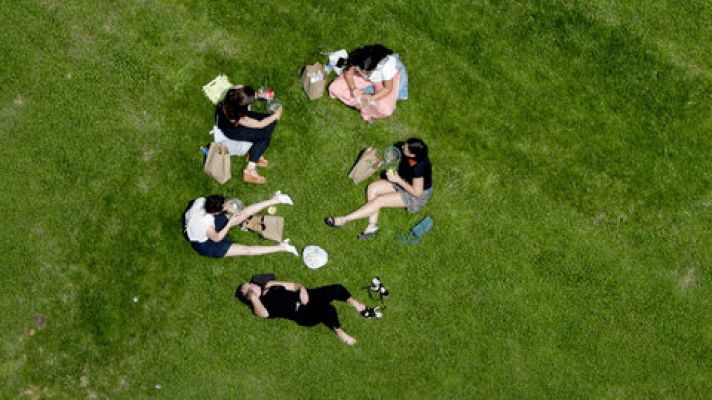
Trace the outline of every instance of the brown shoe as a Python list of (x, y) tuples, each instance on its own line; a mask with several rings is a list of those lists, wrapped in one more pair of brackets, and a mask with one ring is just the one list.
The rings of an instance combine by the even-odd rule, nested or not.
[(262, 184), (267, 182), (266, 178), (258, 174), (255, 170), (250, 170), (247, 169), (243, 170), (243, 181), (247, 183)]
[[(262, 156), (260, 156), (260, 157), (256, 163), (257, 166), (262, 167), (266, 167), (269, 165), (269, 161)], [(245, 159), (249, 162), (249, 155), (246, 155)]]

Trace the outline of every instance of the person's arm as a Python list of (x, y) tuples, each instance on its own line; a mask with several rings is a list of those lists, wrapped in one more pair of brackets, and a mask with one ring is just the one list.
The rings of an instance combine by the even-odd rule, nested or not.
[(244, 219), (240, 213), (236, 213), (230, 218), (224, 228), (218, 233), (213, 226), (209, 227), (207, 231), (207, 235), (209, 239), (215, 242), (221, 242), (229, 232), (232, 227), (242, 222)]
[(356, 84), (354, 79), (355, 71), (354, 67), (350, 67), (344, 71), (343, 75), (346, 81), (348, 87), (352, 95), (352, 96), (356, 98), (362, 94), (362, 91), (356, 87)]
[(248, 298), (251, 302), (254, 314), (258, 317), (263, 318), (269, 318), (269, 313), (266, 308), (260, 300), (258, 295), (253, 292), (249, 293)]
[(269, 125), (275, 121), (281, 118), (283, 108), (281, 105), (273, 114), (260, 120), (254, 119), (246, 116), (241, 118), (238, 122), (239, 125), (250, 128), (257, 129), (261, 129)]
[(378, 92), (371, 96), (371, 101), (376, 101), (386, 97), (391, 93), (394, 87), (394, 79), (389, 79), (391, 80), (387, 80), (380, 82), (384, 85), (384, 89)]
[(395, 171), (392, 173), (387, 173), (386, 176), (390, 182), (395, 183), (402, 187), (405, 191), (412, 195), (416, 197), (420, 197), (423, 193), (424, 189), (424, 177), (417, 177), (413, 179), (412, 185), (405, 180), (401, 177)]
[(306, 289), (302, 284), (293, 282), (270, 281), (264, 286), (267, 288), (275, 286), (282, 286), (286, 289), (293, 292), (298, 291), (302, 305), (306, 305), (309, 301), (308, 293)]

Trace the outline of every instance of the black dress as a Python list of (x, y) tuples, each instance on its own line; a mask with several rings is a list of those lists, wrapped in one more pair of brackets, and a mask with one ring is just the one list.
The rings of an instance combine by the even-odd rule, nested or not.
[(334, 284), (307, 290), (310, 299), (306, 305), (301, 304), (298, 291), (294, 292), (288, 290), (282, 286), (274, 286), (265, 290), (260, 298), (262, 303), (269, 313), (269, 318), (283, 318), (290, 319), (303, 326), (312, 326), (323, 323), (333, 330), (341, 327), (334, 305), (329, 304), (334, 300), (345, 301), (352, 296), (346, 288), (338, 284)]

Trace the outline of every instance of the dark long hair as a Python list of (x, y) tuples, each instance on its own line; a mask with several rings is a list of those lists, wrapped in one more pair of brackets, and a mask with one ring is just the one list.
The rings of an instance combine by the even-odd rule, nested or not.
[(405, 143), (408, 147), (409, 151), (414, 154), (417, 162), (423, 161), (428, 158), (428, 147), (422, 139), (416, 138), (409, 138)]
[(206, 197), (205, 206), (206, 212), (211, 214), (222, 211), (225, 201), (225, 197), (221, 195), (214, 194)]
[(357, 48), (350, 53), (349, 54), (347, 62), (347, 67), (357, 67), (364, 71), (373, 71), (384, 58), (393, 53), (393, 51), (380, 44), (374, 44)]
[(247, 297), (242, 294), (240, 289), (243, 288), (241, 287), (247, 283), (243, 283), (241, 284), (240, 284), (236, 287), (235, 296), (238, 300), (247, 305), (252, 306), (252, 304), (247, 298)]
[(254, 89), (249, 86), (242, 86), (244, 87), (229, 89), (222, 102), (222, 106), (223, 112), (227, 118), (235, 122), (236, 122), (248, 113), (248, 106), (256, 100), (256, 94)]

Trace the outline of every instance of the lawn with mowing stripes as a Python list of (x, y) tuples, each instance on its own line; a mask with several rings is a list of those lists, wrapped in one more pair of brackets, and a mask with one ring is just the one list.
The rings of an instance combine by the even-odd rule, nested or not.
[[(0, 398), (256, 398), (314, 399), (566, 398), (709, 398), (712, 392), (712, 5), (707, 0), (634, 2), (496, 1), (395, 1), (385, 2), (300, 1), (26, 1), (4, 1), (0, 10), (0, 205), (3, 217), (0, 232)], [(327, 267), (311, 271), (291, 254), (216, 260), (197, 256), (182, 236), (181, 214), (190, 199), (217, 192), (251, 203), (270, 197), (277, 189), (292, 196), (295, 205), (277, 207), (286, 220), (285, 234), (299, 247), (316, 244), (330, 252)], [(267, 185), (248, 185), (239, 180), (244, 161), (233, 157), (233, 179), (221, 186), (202, 172), (200, 147), (209, 141), (214, 109), (200, 87), (223, 72), (234, 82), (274, 88), (285, 109), (268, 152)], [(326, 58), (321, 52), (378, 42), (398, 51), (409, 72), (410, 99), (400, 102), (394, 116), (367, 126), (355, 111), (326, 96), (310, 103), (298, 84), (301, 67)], [(357, 242), (363, 221), (335, 230), (321, 222), (325, 216), (345, 214), (363, 203), (365, 184), (354, 185), (346, 176), (361, 148), (381, 148), (413, 136), (424, 139), (432, 152), (434, 197), (419, 214), (383, 210), (378, 237)], [(367, 321), (341, 303), (337, 305), (344, 329), (360, 341), (354, 348), (344, 345), (325, 327), (302, 328), (287, 320), (259, 320), (233, 297), (235, 285), (262, 271), (311, 287), (341, 282), (363, 301), (376, 305), (361, 288), (378, 274), (391, 291), (384, 319)], [(435, 226), (419, 245), (398, 244), (396, 238), (427, 214)], [(235, 230), (230, 235), (241, 244), (269, 244), (255, 235)]]

